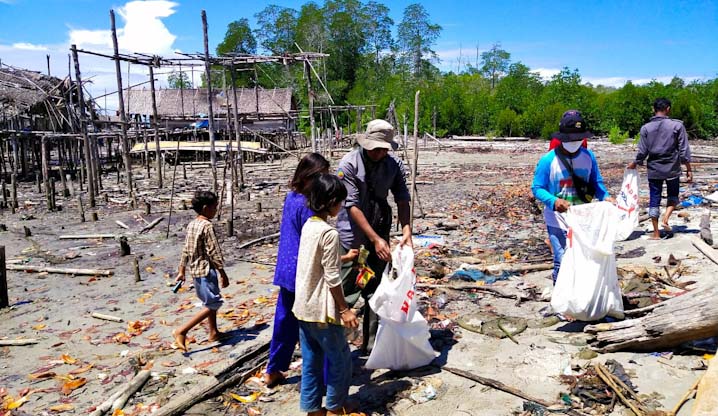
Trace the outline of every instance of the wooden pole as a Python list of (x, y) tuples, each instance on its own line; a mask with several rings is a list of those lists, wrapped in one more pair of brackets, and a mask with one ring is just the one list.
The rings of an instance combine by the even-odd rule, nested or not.
[(133, 209), (137, 207), (136, 196), (134, 192), (131, 162), (127, 132), (127, 115), (125, 111), (120, 63), (118, 43), (116, 31), (115, 18), (114, 10), (110, 10), (111, 32), (113, 44), (117, 83), (118, 87), (118, 104), (121, 120), (121, 140), (123, 159), (125, 166), (127, 190), (131, 200)]
[(142, 131), (143, 135), (144, 151), (144, 158), (146, 173), (146, 177), (149, 178), (151, 177), (150, 168), (149, 158), (148, 141), (146, 128), (143, 127)]
[(175, 164), (173, 170), (172, 182), (171, 187), (171, 192), (169, 210), (167, 227), (166, 234), (166, 238), (169, 238), (171, 219), (173, 207), (173, 201), (176, 175), (178, 162), (179, 162), (179, 153), (180, 143), (178, 139), (177, 144), (177, 153), (175, 159)]
[(416, 177), (417, 173), (418, 155), (418, 131), (419, 109), (419, 97), (420, 91), (416, 91), (415, 95), (414, 118), (414, 146), (413, 163), (411, 168), (412, 172), (411, 198), (410, 215), (410, 227), (413, 233), (414, 210), (417, 193)]
[(138, 260), (136, 256), (134, 256), (133, 259), (133, 266), (134, 272), (135, 282), (141, 282), (141, 278)]
[(206, 10), (201, 11), (204, 41), (205, 74), (207, 83), (208, 101), (208, 125), (210, 144), (210, 157), (212, 169), (213, 183), (213, 190), (216, 194), (218, 189), (217, 176), (217, 160), (215, 146), (215, 132), (213, 108), (213, 99), (211, 77), (211, 66), (209, 58), (208, 33), (208, 28)]
[(5, 253), (5, 246), (0, 246), (0, 308), (4, 308), (9, 306), (9, 300), (7, 282), (6, 262)]
[(78, 206), (80, 214), (80, 218), (81, 222), (85, 222), (85, 216), (83, 204), (81, 195), (79, 195), (77, 196), (78, 202)]
[[(81, 128), (84, 144), (84, 165), (87, 178), (89, 203), (91, 207), (95, 207), (96, 203), (95, 200), (96, 192), (95, 185), (91, 179), (90, 181), (90, 164), (91, 156), (89, 136), (87, 130), (87, 124), (85, 112), (85, 104), (83, 96), (82, 82), (76, 45), (72, 44), (71, 49), (74, 62), (77, 87), (77, 91), (79, 103), (80, 119)], [(82, 179), (80, 183), (82, 184)]]
[(11, 176), (12, 199), (11, 211), (14, 215), (16, 209), (20, 207), (19, 206), (17, 194), (17, 174), (13, 173)]
[(308, 92), (308, 100), (309, 110), (311, 138), (311, 144), (312, 152), (317, 152), (317, 146), (315, 134), (314, 104), (314, 93), (312, 89), (311, 78), (308, 61), (304, 61), (304, 70), (307, 84)]
[(156, 150), (155, 154), (156, 162), (156, 169), (158, 177), (158, 186), (161, 190), (163, 187), (162, 162), (160, 156), (161, 153), (158, 124), (159, 122), (157, 109), (153, 67), (150, 64), (149, 68), (151, 99), (153, 115), (152, 125), (154, 129), (154, 139)]
[(47, 209), (52, 212), (52, 198), (50, 192), (48, 164), (47, 138), (43, 136), (41, 139), (41, 155), (42, 177), (43, 183), (46, 199)]
[[(237, 144), (237, 158), (239, 165), (239, 189), (244, 188), (244, 180), (243, 153), (241, 145), (241, 141), (238, 111), (238, 102), (235, 79), (236, 75), (233, 66), (231, 69), (231, 77), (233, 96), (233, 106), (234, 128), (235, 137)], [(237, 186), (237, 175), (236, 169), (233, 169), (233, 187)], [(234, 155), (233, 160), (234, 162)], [(234, 196), (234, 189), (233, 194)]]
[(49, 182), (50, 206), (50, 211), (55, 211), (57, 207), (56, 206), (56, 188), (55, 179), (50, 177)]
[(6, 184), (5, 180), (2, 180), (1, 184), (2, 196), (2, 206), (3, 208), (7, 208), (8, 204), (7, 193)]

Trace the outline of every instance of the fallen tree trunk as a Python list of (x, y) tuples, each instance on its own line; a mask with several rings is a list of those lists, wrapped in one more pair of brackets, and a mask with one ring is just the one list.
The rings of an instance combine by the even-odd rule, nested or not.
[(61, 274), (101, 276), (110, 276), (114, 273), (112, 270), (90, 269), (66, 269), (50, 267), (36, 266), (17, 264), (9, 264), (5, 267), (9, 270), (31, 272), (40, 273), (44, 272)]
[(215, 376), (211, 382), (188, 391), (176, 398), (159, 409), (153, 416), (177, 416), (184, 415), (188, 409), (198, 403), (220, 394), (228, 388), (242, 383), (258, 371), (264, 364), (268, 358), (269, 352), (269, 341), (261, 345), (238, 358), (237, 360)]
[[(523, 263), (502, 263), (486, 265), (488, 264), (468, 264), (462, 267), (465, 269), (474, 270), (479, 270), (485, 273), (498, 274), (503, 272), (512, 273), (517, 273), (541, 271), (553, 269), (553, 263), (549, 262), (542, 263), (531, 264)], [(467, 257), (463, 257), (460, 259), (468, 259)]]
[(714, 307), (718, 300), (718, 287), (712, 287), (705, 290), (696, 290), (665, 301), (654, 306), (647, 315), (638, 318), (612, 323), (605, 323), (586, 326), (584, 331), (594, 335), (589, 344), (601, 353), (623, 350), (646, 351), (654, 351), (672, 348), (689, 341), (711, 337), (718, 333), (718, 308)]

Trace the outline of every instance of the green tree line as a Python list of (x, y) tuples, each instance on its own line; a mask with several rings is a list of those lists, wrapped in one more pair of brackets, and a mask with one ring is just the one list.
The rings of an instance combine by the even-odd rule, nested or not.
[[(248, 19), (242, 18), (230, 23), (223, 41), (217, 47), (216, 53), (261, 53), (279, 55), (304, 51), (327, 53), (329, 57), (313, 64), (336, 104), (378, 104), (377, 117), (384, 117), (392, 101), (401, 122), (403, 114), (412, 121), (414, 91), (421, 90), (419, 126), (421, 131), (436, 132), (437, 136), (456, 135), (521, 136), (548, 138), (557, 128), (561, 113), (570, 108), (580, 109), (596, 135), (635, 136), (652, 114), (651, 104), (656, 97), (665, 97), (673, 100), (672, 117), (682, 119), (691, 138), (715, 138), (718, 134), (718, 79), (686, 82), (677, 77), (667, 84), (656, 81), (637, 86), (629, 82), (619, 88), (592, 85), (583, 81), (577, 69), (564, 68), (548, 80), (544, 80), (523, 63), (511, 61), (511, 53), (497, 44), (481, 55), (475, 66), (467, 64), (456, 72), (441, 72), (434, 46), (443, 29), (432, 21), (426, 9), (420, 4), (410, 4), (404, 11), (400, 22), (394, 22), (386, 5), (374, 1), (344, 0), (325, 0), (322, 4), (307, 2), (298, 10), (271, 4), (255, 15), (257, 26), (251, 29)], [(241, 73), (236, 83), (249, 88), (257, 84), (264, 88), (293, 87), (301, 106), (306, 107), (306, 89), (303, 69), (300, 65), (263, 64)], [(329, 99), (323, 89), (315, 84), (317, 105), (328, 104)], [(212, 85), (222, 86), (221, 77), (214, 77)], [(345, 114), (347, 124), (354, 121)]]

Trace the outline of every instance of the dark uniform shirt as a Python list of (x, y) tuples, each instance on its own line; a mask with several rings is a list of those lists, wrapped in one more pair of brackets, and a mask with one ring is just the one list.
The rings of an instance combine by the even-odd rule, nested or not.
[(681, 162), (691, 162), (691, 154), (686, 131), (681, 121), (662, 116), (655, 116), (640, 128), (640, 139), (638, 145), (638, 152), (635, 160), (640, 166), (647, 158), (647, 179), (670, 179), (680, 177), (681, 173)]
[[(357, 248), (361, 245), (368, 245), (368, 239), (362, 230), (351, 219), (348, 214), (349, 207), (358, 206), (366, 215), (370, 203), (369, 198), (370, 184), (373, 190), (373, 194), (376, 199), (386, 201), (390, 190), (393, 194), (395, 202), (410, 201), (410, 195), (406, 183), (406, 170), (402, 161), (391, 154), (378, 162), (366, 161), (372, 167), (367, 170), (364, 160), (367, 156), (363, 155), (363, 149), (358, 147), (343, 157), (339, 164), (337, 175), (345, 185), (348, 194), (345, 204), (345, 208), (339, 212), (337, 219), (337, 228), (342, 246), (346, 249)], [(369, 170), (370, 183), (366, 179)]]

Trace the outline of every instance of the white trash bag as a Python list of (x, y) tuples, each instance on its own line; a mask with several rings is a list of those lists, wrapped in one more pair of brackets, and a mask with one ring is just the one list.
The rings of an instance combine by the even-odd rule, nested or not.
[(616, 207), (619, 213), (618, 223), (615, 241), (625, 241), (639, 224), (639, 198), (638, 194), (639, 184), (639, 175), (637, 169), (625, 169), (621, 190), (616, 199)]
[(621, 292), (619, 287), (613, 246), (618, 225), (616, 208), (608, 202), (601, 202), (574, 206), (570, 207), (565, 218), (569, 228), (566, 241), (566, 248), (552, 295), (551, 305), (554, 311), (582, 321), (594, 321), (609, 316), (620, 319), (624, 317)]
[[(416, 308), (416, 302), (414, 298), (416, 278), (414, 267), (414, 250), (406, 245), (395, 249), (392, 253), (392, 263), (387, 265), (380, 284), (369, 302), (370, 307), (379, 316), (379, 325), (372, 351), (364, 367), (371, 369), (409, 370), (429, 364), (437, 356), (429, 342), (430, 335), (428, 323)], [(396, 272), (396, 280), (392, 275), (392, 271)]]

